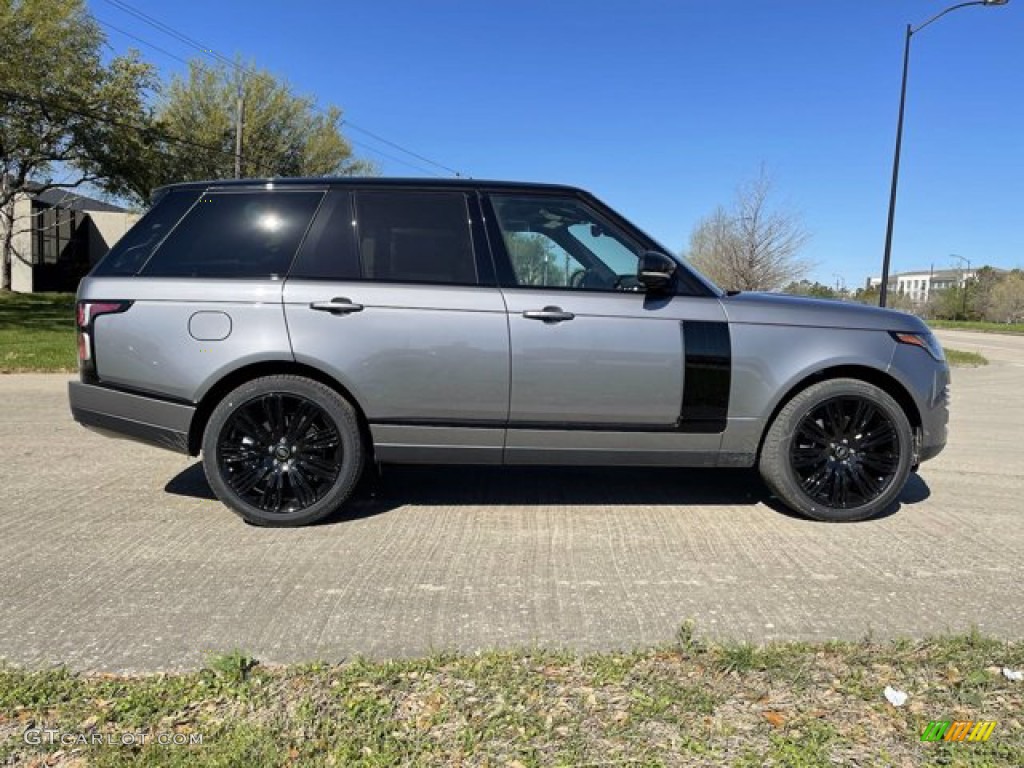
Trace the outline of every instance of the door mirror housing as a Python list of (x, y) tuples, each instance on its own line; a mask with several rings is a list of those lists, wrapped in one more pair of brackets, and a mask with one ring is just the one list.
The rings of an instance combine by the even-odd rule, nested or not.
[(637, 277), (648, 293), (656, 293), (668, 291), (677, 268), (676, 262), (665, 254), (655, 251), (647, 251), (641, 255), (638, 266), (638, 272)]

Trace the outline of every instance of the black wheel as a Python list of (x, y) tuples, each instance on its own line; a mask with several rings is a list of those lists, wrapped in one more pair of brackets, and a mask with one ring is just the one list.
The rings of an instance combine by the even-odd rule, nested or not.
[(834, 379), (813, 385), (799, 393), (780, 411), (768, 430), (760, 458), (760, 472), (771, 490), (790, 508), (811, 518), (827, 521), (852, 521), (870, 518), (889, 509), (900, 494), (910, 474), (913, 461), (913, 435), (907, 416), (893, 398), (876, 386), (855, 379)]
[(334, 390), (318, 382), (298, 376), (282, 375), (255, 379), (230, 392), (213, 410), (203, 436), (203, 467), (212, 489), (223, 503), (252, 524), (266, 526), (298, 526), (315, 522), (337, 509), (348, 497), (362, 473), (364, 452), (357, 417), (352, 406)]

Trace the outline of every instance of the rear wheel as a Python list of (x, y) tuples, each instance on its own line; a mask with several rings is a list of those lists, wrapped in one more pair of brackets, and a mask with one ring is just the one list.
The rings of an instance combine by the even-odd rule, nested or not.
[(357, 417), (353, 407), (336, 391), (317, 381), (298, 376), (282, 375), (258, 378), (233, 390), (216, 406), (205, 429), (203, 440), (203, 467), (212, 489), (223, 503), (252, 524), (267, 526), (299, 526), (314, 522), (332, 513), (348, 498), (362, 473), (364, 452)]
[(760, 459), (760, 472), (771, 490), (790, 508), (812, 518), (827, 521), (852, 521), (870, 518), (887, 510), (895, 503), (909, 476), (913, 462), (913, 434), (907, 416), (897, 402), (883, 390), (869, 383), (853, 379), (834, 379), (813, 385), (799, 393), (783, 407), (769, 428)]

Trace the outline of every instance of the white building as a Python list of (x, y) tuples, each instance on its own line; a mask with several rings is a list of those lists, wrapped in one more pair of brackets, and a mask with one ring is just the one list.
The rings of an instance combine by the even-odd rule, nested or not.
[[(915, 303), (926, 303), (933, 292), (962, 286), (964, 282), (976, 276), (978, 270), (945, 269), (929, 270), (889, 274), (888, 290), (890, 294), (898, 293), (906, 296)], [(880, 287), (882, 281), (880, 277), (868, 277), (866, 286), (868, 290)]]

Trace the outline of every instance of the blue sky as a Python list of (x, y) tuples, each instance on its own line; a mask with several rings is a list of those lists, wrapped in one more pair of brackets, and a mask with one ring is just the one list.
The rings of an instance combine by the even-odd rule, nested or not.
[[(589, 189), (678, 253), (695, 223), (765, 166), (774, 179), (777, 205), (799, 211), (813, 236), (803, 255), (818, 263), (811, 276), (825, 283), (858, 286), (881, 269), (904, 31), (950, 5), (930, 0), (516, 0), (366, 0), (362, 2), (226, 0), (124, 1), (230, 57), (239, 54), (325, 104), (336, 104), (358, 125), (470, 176), (569, 183)], [(1004, 268), (1024, 267), (1024, 0), (1001, 7), (971, 7), (956, 11), (914, 37), (900, 190), (892, 270), (952, 267), (951, 253)], [(104, 0), (88, 0), (95, 16), (186, 58), (199, 54)], [(182, 63), (105, 28), (114, 50), (137, 47), (167, 75), (184, 71)], [(358, 146), (388, 176), (424, 175), (419, 171)], [(348, 137), (431, 169), (355, 131)]]

